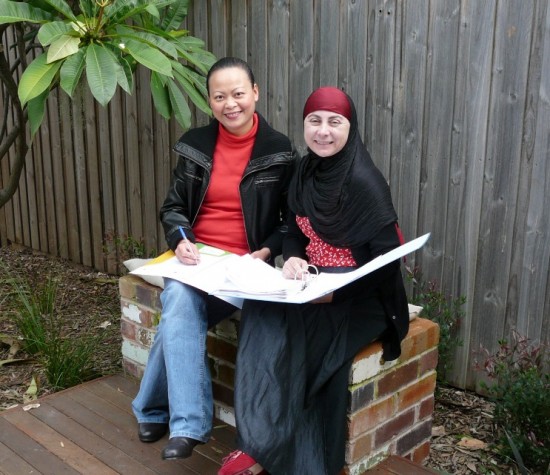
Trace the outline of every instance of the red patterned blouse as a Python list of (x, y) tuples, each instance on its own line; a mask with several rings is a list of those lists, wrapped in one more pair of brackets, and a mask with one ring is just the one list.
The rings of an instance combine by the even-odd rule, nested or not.
[(306, 254), (310, 264), (317, 266), (328, 267), (356, 267), (357, 265), (349, 248), (341, 248), (333, 246), (323, 241), (315, 232), (312, 228), (309, 219), (305, 217), (296, 216), (296, 221), (301, 231), (311, 240), (306, 248)]

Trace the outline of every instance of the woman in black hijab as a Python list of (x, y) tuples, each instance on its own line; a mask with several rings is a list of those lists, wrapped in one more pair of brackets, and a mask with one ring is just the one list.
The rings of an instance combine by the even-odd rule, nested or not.
[[(239, 449), (226, 458), (218, 475), (233, 475), (239, 473), (282, 475), (335, 475), (343, 469), (347, 434), (347, 386), (351, 363), (357, 352), (374, 340), (381, 339), (386, 360), (396, 359), (400, 354), (400, 344), (408, 330), (408, 306), (398, 260), (315, 301), (305, 304), (288, 304), (245, 300), (240, 324), (235, 387), (235, 407)], [(372, 161), (359, 135), (356, 112), (351, 98), (337, 88), (325, 87), (312, 92), (304, 107), (304, 137), (309, 151), (301, 160), (290, 186), (288, 232), (283, 243), (284, 275), (288, 278), (299, 277), (313, 264), (322, 272), (348, 272), (399, 246), (402, 242), (388, 184)]]

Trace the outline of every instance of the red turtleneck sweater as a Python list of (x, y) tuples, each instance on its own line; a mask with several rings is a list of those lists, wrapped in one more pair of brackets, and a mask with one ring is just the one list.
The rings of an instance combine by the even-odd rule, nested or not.
[(229, 133), (220, 123), (218, 137), (213, 158), (213, 167), (209, 186), (205, 198), (193, 227), (193, 231), (198, 241), (241, 255), (250, 252), (246, 237), (239, 191), (239, 185), (247, 164), (250, 159), (258, 127), (258, 119), (255, 113), (253, 120), (253, 127), (248, 133), (242, 136), (236, 136)]

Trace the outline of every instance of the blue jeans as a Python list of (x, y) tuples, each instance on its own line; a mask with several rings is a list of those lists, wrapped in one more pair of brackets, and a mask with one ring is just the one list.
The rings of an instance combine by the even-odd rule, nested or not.
[(161, 295), (162, 311), (161, 320), (150, 351), (147, 364), (138, 394), (131, 405), (138, 423), (169, 423), (170, 437), (187, 437), (203, 442), (207, 442), (212, 428), (213, 402), (211, 379), (206, 350), (206, 340), (208, 327), (214, 325), (234, 312), (235, 307), (219, 299), (178, 281), (165, 279), (165, 286)]

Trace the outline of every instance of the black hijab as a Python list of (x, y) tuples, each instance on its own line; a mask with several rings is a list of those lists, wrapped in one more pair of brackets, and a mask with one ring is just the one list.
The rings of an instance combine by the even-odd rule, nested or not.
[[(374, 164), (359, 135), (357, 117), (353, 102), (348, 95), (336, 88), (322, 88), (324, 96), (328, 92), (345, 95), (349, 103), (350, 129), (346, 144), (338, 153), (329, 157), (319, 157), (308, 148), (308, 153), (301, 159), (291, 182), (289, 192), (289, 207), (296, 215), (309, 218), (312, 228), (325, 242), (338, 247), (354, 247), (363, 245), (372, 239), (381, 229), (398, 219), (392, 203), (390, 188), (379, 170)], [(316, 101), (317, 110), (336, 110), (329, 104), (326, 109)], [(310, 98), (320, 90), (312, 92)]]

